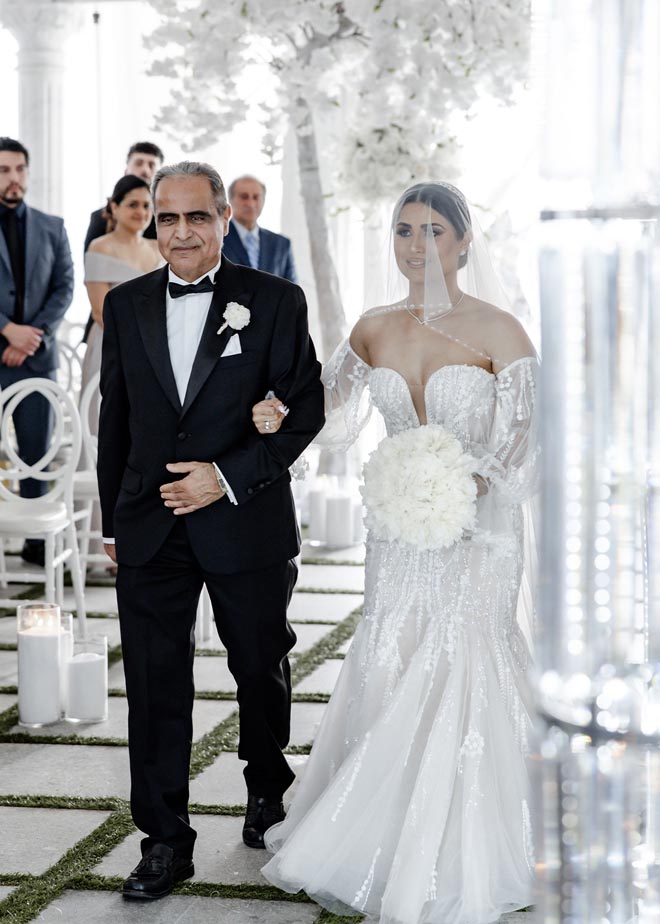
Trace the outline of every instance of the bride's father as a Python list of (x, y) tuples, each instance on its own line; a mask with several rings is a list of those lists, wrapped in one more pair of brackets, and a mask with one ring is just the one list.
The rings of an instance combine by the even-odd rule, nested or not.
[[(195, 836), (188, 816), (188, 780), (192, 733), (194, 621), (202, 584), (208, 588), (220, 637), (228, 650), (228, 665), (237, 683), (240, 712), (239, 757), (244, 760), (249, 803), (242, 837), (248, 846), (263, 847), (263, 830), (283, 817), (281, 798), (294, 776), (281, 752), (289, 738), (290, 676), (287, 654), (296, 640), (285, 615), (297, 572), (292, 560), (300, 547), (288, 469), (323, 425), (323, 398), (319, 365), (308, 333), (306, 303), (301, 289), (283, 279), (233, 264), (220, 254), (231, 211), (220, 176), (208, 164), (187, 162), (161, 168), (153, 180), (153, 195), (159, 248), (168, 266), (112, 289), (105, 299), (98, 470), (106, 551), (118, 563), (117, 590), (128, 701), (132, 812), (135, 823), (145, 834), (142, 860), (123, 885), (125, 897), (160, 898), (193, 872), (192, 858)], [(271, 389), (292, 408), (278, 432), (265, 438), (254, 430), (250, 408)]]

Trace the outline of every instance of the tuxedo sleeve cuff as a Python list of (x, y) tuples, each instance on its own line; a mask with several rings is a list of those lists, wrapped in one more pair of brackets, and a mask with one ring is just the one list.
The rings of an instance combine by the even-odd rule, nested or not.
[(217, 479), (220, 486), (226, 494), (228, 498), (233, 505), (237, 505), (237, 499), (231, 487), (224, 477), (221, 471), (214, 461), (213, 464)]
[(112, 545), (116, 544), (115, 543), (115, 539), (114, 538), (102, 537), (102, 540), (103, 544)]

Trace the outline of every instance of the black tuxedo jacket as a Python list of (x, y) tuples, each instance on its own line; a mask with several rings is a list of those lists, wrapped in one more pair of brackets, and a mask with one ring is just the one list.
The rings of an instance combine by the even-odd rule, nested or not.
[[(324, 424), (320, 368), (308, 331), (306, 302), (301, 288), (287, 281), (253, 269), (236, 266), (223, 256), (214, 294), (182, 407), (180, 403), (169, 356), (166, 323), (167, 266), (112, 289), (105, 298), (98, 469), (104, 536), (115, 537), (118, 562), (135, 566), (145, 563), (157, 552), (177, 519), (160, 499), (159, 486), (179, 478), (166, 470), (166, 463), (178, 461), (216, 462), (237, 497), (237, 506), (226, 497), (184, 517), (193, 551), (203, 568), (217, 574), (257, 570), (296, 555), (300, 547), (288, 469)], [(251, 407), (272, 389), (291, 409), (277, 434), (259, 435), (251, 420)], [(217, 336), (226, 304), (232, 300), (250, 308), (250, 323), (239, 333), (242, 353), (220, 357), (234, 331), (229, 328)]]

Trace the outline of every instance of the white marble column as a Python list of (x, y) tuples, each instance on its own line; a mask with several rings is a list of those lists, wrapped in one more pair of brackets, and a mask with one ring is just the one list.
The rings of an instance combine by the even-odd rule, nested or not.
[(44, 2), (40, 0), (0, 0), (0, 22), (12, 33), (19, 43), (18, 62), (19, 86), (19, 138), (29, 151), (31, 170), (29, 197), (30, 204), (47, 212), (57, 214), (62, 214), (63, 140), (63, 80), (66, 64), (66, 45), (69, 35), (81, 26), (84, 14), (80, 6), (62, 2)]

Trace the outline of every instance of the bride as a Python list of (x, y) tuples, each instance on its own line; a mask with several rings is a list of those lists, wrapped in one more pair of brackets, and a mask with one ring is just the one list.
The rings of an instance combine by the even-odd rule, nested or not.
[[(382, 924), (484, 924), (531, 903), (533, 862), (526, 760), (532, 730), (527, 675), (530, 654), (520, 625), (524, 614), (525, 505), (534, 493), (538, 455), (535, 421), (537, 361), (531, 342), (515, 317), (488, 302), (499, 299), (486, 247), (462, 193), (446, 183), (426, 183), (408, 189), (393, 209), (393, 254), (406, 290), (399, 300), (364, 314), (324, 369), (327, 424), (317, 443), (343, 451), (357, 437), (373, 405), (382, 413), (389, 437), (427, 425), (445, 427), (472, 461), (476, 517), (454, 544), (428, 548), (384, 534), (369, 509), (364, 612), (286, 819), (266, 832), (265, 843), (275, 855), (262, 871), (269, 881), (292, 894), (302, 889), (325, 908), (340, 914), (360, 912)], [(260, 433), (275, 433), (284, 420), (277, 397), (254, 406), (253, 419)], [(416, 459), (410, 456), (407, 471), (414, 472)]]

